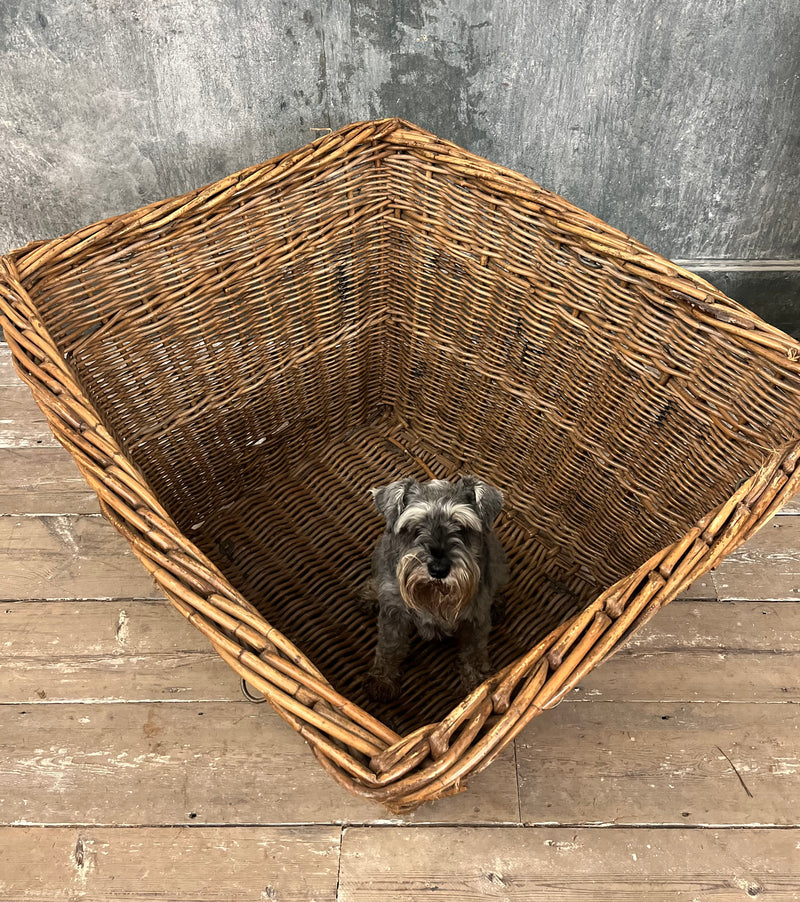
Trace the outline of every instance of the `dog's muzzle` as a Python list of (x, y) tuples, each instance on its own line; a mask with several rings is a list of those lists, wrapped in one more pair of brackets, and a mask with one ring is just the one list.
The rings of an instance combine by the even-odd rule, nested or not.
[(447, 560), (433, 560), (427, 565), (413, 552), (402, 557), (398, 566), (397, 575), (401, 596), (408, 607), (419, 612), (425, 612), (451, 625), (455, 623), (460, 613), (473, 599), (477, 590), (480, 574), (477, 564), (469, 557), (451, 562)]

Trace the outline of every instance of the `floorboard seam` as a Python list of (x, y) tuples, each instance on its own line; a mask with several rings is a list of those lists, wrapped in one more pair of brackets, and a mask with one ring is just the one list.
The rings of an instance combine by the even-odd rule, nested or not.
[(516, 737), (513, 741), (515, 776), (517, 799), (518, 819), (520, 824), (522, 823), (521, 808), (520, 776), (517, 758), (517, 748)]
[(340, 902), (341, 897), (340, 890), (341, 870), (342, 866), (343, 846), (343, 842), (345, 834), (348, 828), (347, 826), (342, 826), (340, 829), (339, 842), (339, 851), (337, 873), (335, 895), (335, 902)]
[(188, 824), (184, 822), (137, 824), (97, 823), (37, 823), (33, 821), (18, 821), (9, 823), (0, 823), (0, 829), (21, 830), (35, 829), (40, 830), (223, 830), (328, 828), (339, 827), (340, 854), (345, 832), (353, 830), (503, 830), (551, 831), (556, 830), (695, 830), (741, 830), (762, 831), (767, 830), (800, 831), (800, 824), (688, 824), (664, 823), (628, 824), (566, 822), (562, 823), (548, 822), (507, 823), (444, 821), (421, 824), (396, 822), (356, 821), (344, 824), (327, 821), (278, 821), (267, 823), (246, 823), (238, 824), (211, 822), (207, 824)]

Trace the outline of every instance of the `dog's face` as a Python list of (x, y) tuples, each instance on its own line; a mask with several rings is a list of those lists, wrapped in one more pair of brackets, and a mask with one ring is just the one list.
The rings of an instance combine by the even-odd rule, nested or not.
[(481, 577), (482, 544), (502, 506), (502, 495), (496, 488), (472, 477), (465, 477), (455, 482), (436, 480), (421, 484), (413, 479), (402, 480), (373, 491), (376, 505), (386, 519), (401, 597), (410, 609), (426, 612), (448, 623), (454, 623), (461, 611), (475, 596)]

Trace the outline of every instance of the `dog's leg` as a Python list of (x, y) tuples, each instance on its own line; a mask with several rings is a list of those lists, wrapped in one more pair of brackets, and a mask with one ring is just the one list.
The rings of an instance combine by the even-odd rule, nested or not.
[(408, 654), (414, 624), (405, 609), (391, 605), (381, 605), (378, 618), (378, 640), (373, 665), (369, 673), (366, 688), (367, 695), (372, 701), (383, 702), (396, 698), (401, 689), (401, 667)]
[(471, 619), (462, 621), (457, 631), (459, 646), (458, 661), (462, 687), (466, 692), (470, 692), (491, 675), (491, 668), (488, 655), (488, 639), (491, 628), (491, 618), (488, 611), (485, 615), (476, 620)]
[(365, 611), (373, 614), (377, 612), (379, 603), (378, 598), (376, 582), (374, 578), (369, 578), (361, 588), (357, 596), (357, 600), (359, 604)]
[(491, 622), (492, 626), (501, 624), (504, 620), (506, 616), (506, 598), (505, 593), (501, 592), (497, 594), (492, 603), (491, 614)]

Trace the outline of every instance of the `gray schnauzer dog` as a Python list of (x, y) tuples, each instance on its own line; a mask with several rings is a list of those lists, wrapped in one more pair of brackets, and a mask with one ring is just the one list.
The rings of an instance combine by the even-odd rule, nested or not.
[(373, 588), (379, 602), (377, 650), (365, 689), (372, 701), (388, 701), (398, 696), (401, 686), (401, 671), (415, 629), (424, 640), (456, 635), (459, 645), (459, 669), (463, 690), (470, 691), (490, 675), (487, 640), (491, 629), (493, 601), (508, 581), (505, 554), (492, 526), (504, 502), (500, 490), (474, 477), (464, 476), (456, 481), (434, 480), (421, 484), (409, 477), (372, 491), (376, 505), (386, 520), (386, 529), (379, 540), (372, 557)]

